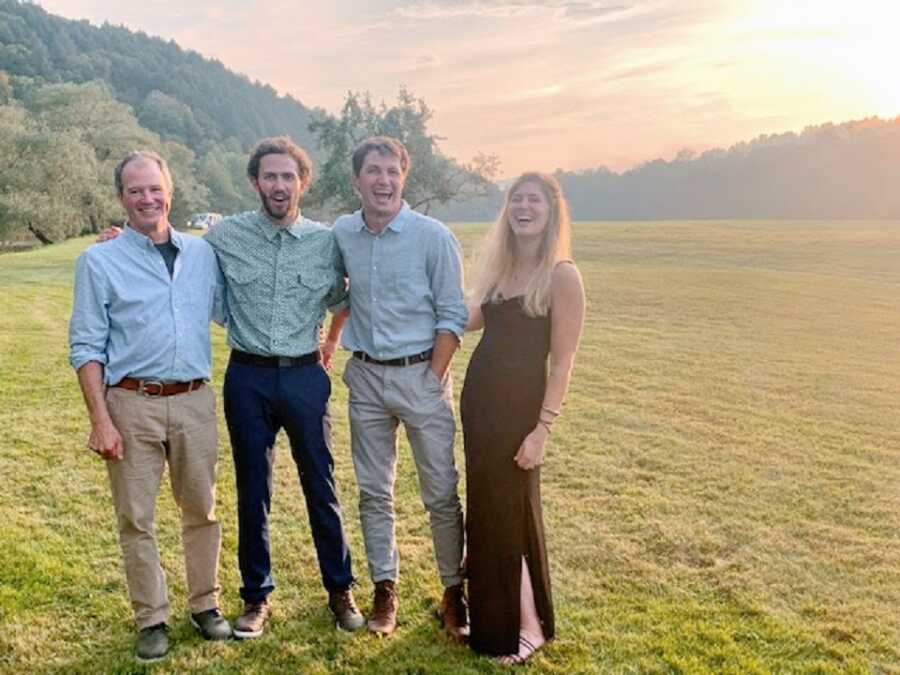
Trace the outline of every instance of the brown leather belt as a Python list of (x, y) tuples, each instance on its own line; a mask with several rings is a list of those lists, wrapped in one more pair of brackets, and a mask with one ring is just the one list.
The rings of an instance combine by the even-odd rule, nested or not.
[(205, 380), (201, 379), (197, 379), (185, 382), (165, 383), (158, 380), (148, 379), (141, 380), (129, 377), (125, 377), (113, 386), (139, 392), (148, 397), (165, 397), (184, 393), (201, 388), (205, 384)]
[(385, 360), (376, 359), (361, 351), (357, 351), (353, 352), (353, 356), (365, 362), (383, 366), (406, 366), (430, 360), (432, 355), (433, 349), (428, 350), (414, 355)]

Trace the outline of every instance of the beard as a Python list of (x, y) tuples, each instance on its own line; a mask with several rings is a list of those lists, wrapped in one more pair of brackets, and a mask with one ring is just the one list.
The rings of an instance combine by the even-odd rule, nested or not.
[(298, 210), (299, 200), (288, 200), (284, 206), (274, 204), (270, 196), (260, 192), (260, 197), (263, 209), (272, 219), (279, 221), (290, 215), (296, 216)]

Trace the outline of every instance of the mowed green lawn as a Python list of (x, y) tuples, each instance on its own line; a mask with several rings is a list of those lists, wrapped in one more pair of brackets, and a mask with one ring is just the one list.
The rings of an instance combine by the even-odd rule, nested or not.
[[(588, 290), (588, 318), (571, 390), (544, 467), (544, 501), (559, 635), (527, 668), (533, 672), (900, 672), (900, 222), (756, 222), (578, 223), (575, 252)], [(68, 366), (66, 333), (74, 258), (89, 242), (78, 240), (43, 250), (0, 257), (0, 672), (141, 672), (132, 658), (133, 633), (104, 466), (85, 446), (88, 424), (74, 375)], [(402, 563), (400, 628), (391, 640), (336, 632), (326, 607), (295, 471), (283, 438), (279, 442), (271, 536), (277, 585), (271, 629), (260, 640), (210, 645), (195, 635), (187, 620), (179, 528), (168, 487), (159, 499), (159, 536), (173, 604), (173, 652), (154, 672), (489, 672), (501, 669), (444, 639), (432, 614), (441, 593), (409, 449), (402, 443), (396, 503)], [(335, 374), (333, 400), (336, 472), (364, 610), (371, 592), (361, 540), (346, 420), (346, 391)], [(220, 419), (219, 515), (225, 532), (221, 568), (224, 610), (231, 617), (239, 610), (234, 482), (224, 421)], [(215, 389), (219, 392), (227, 355), (222, 331), (215, 329)], [(484, 225), (455, 226), (470, 260)], [(476, 337), (472, 336), (454, 362), (457, 393)]]

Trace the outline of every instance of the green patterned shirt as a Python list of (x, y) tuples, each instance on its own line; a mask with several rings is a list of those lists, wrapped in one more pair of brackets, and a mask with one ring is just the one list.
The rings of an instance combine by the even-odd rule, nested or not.
[(215, 251), (226, 282), (226, 315), (229, 345), (238, 350), (264, 356), (299, 356), (317, 350), (326, 308), (335, 313), (348, 305), (342, 261), (332, 231), (328, 226), (300, 217), (288, 228), (275, 226), (260, 210), (227, 217), (214, 226), (205, 237)]

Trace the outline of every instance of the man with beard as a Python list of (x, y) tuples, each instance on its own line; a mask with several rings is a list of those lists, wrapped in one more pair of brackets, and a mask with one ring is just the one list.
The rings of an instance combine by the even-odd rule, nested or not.
[[(287, 433), (305, 499), (323, 583), (329, 594), (329, 606), (341, 628), (354, 631), (364, 624), (350, 589), (354, 581), (334, 480), (328, 401), (332, 387), (323, 365), (328, 365), (344, 320), (347, 303), (346, 286), (333, 233), (328, 227), (300, 216), (300, 200), (312, 179), (312, 164), (306, 153), (285, 136), (262, 140), (251, 153), (247, 169), (249, 179), (261, 198), (261, 209), (224, 218), (205, 237), (215, 251), (226, 281), (228, 342), (232, 349), (223, 387), (225, 413), (234, 457), (238, 498), (239, 540), (238, 552), (244, 610), (234, 623), (234, 634), (245, 639), (261, 636), (269, 613), (268, 597), (275, 587), (271, 571), (268, 520), (271, 503), (274, 446), (277, 433), (283, 428)], [(335, 313), (326, 345), (320, 352), (319, 339), (326, 308)]]

